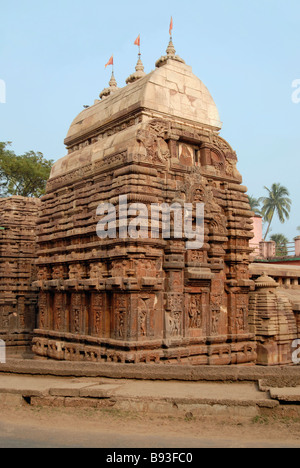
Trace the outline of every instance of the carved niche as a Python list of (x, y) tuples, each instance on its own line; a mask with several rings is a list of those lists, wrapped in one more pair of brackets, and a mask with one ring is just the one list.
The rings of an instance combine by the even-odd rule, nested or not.
[(202, 308), (202, 301), (201, 294), (195, 294), (190, 296), (189, 301), (188, 310), (187, 308), (188, 316), (188, 328), (193, 329), (198, 329), (202, 328), (203, 323)]
[(64, 327), (64, 321), (65, 301), (65, 297), (63, 293), (59, 292), (57, 292), (54, 297), (54, 308), (53, 306), (54, 314), (54, 329), (57, 331), (63, 331)]
[(48, 307), (48, 296), (46, 292), (41, 291), (39, 295), (39, 328), (42, 329), (46, 329), (47, 327)]
[(128, 296), (125, 294), (114, 294), (113, 303), (114, 322), (114, 326), (112, 332), (113, 337), (120, 340), (125, 339), (127, 335), (127, 318), (128, 300)]
[(96, 336), (101, 336), (102, 328), (102, 324), (104, 309), (104, 294), (98, 293), (93, 293), (91, 296), (91, 304), (92, 330), (92, 334)]
[(166, 317), (166, 331), (168, 336), (172, 338), (177, 337), (182, 335), (182, 322), (183, 300), (183, 294), (176, 294), (170, 293), (167, 294)]
[(211, 150), (211, 164), (216, 170), (221, 172), (225, 172), (226, 168), (226, 160), (222, 153), (216, 149), (215, 148)]
[(79, 293), (72, 293), (71, 298), (71, 306), (70, 310), (71, 316), (71, 332), (76, 334), (80, 333), (82, 328), (81, 324), (82, 314), (82, 310), (83, 306), (82, 301), (82, 295)]
[(194, 162), (194, 151), (192, 147), (188, 145), (183, 143), (179, 143), (178, 146), (179, 157), (179, 161), (182, 165), (187, 166), (193, 166)]

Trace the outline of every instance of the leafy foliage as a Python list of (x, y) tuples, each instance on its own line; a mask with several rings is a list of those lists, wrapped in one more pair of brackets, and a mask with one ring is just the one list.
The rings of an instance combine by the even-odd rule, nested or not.
[(18, 195), (26, 197), (39, 197), (45, 193), (46, 183), (49, 177), (53, 161), (45, 159), (42, 153), (31, 151), (19, 156), (9, 149), (8, 148), (9, 143), (0, 142), (0, 197), (4, 197), (14, 195)]
[(261, 210), (260, 203), (260, 199), (255, 198), (254, 196), (248, 195), (249, 202), (251, 209), (255, 214), (256, 215), (261, 216)]
[(283, 186), (278, 183), (274, 183), (271, 188), (264, 187), (268, 192), (268, 197), (261, 197), (260, 200), (262, 203), (262, 214), (264, 219), (268, 224), (267, 230), (265, 235), (265, 239), (266, 239), (270, 230), (271, 224), (276, 213), (281, 223), (284, 223), (289, 217), (292, 202), (289, 196), (289, 192), (287, 188)]
[(287, 256), (288, 254), (288, 239), (282, 234), (273, 234), (270, 239), (276, 243), (276, 256), (281, 257)]

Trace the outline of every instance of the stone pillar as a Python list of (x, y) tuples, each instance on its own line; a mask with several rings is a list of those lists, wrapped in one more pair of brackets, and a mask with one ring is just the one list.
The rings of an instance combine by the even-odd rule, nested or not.
[(263, 241), (263, 232), (262, 217), (257, 215), (256, 215), (252, 218), (253, 224), (253, 235), (254, 235), (253, 239), (250, 240), (250, 245), (251, 247), (253, 246), (256, 250), (259, 245), (259, 243)]
[(270, 258), (274, 258), (276, 255), (276, 243), (273, 241), (263, 241), (259, 243), (260, 253), (260, 255), (261, 257), (266, 259)]
[(1, 337), (5, 342), (7, 356), (24, 355), (30, 351), (32, 335), (35, 327), (35, 318), (37, 303), (37, 294), (32, 288), (32, 283), (36, 278), (36, 271), (35, 262), (37, 258), (36, 243), (36, 229), (40, 199), (26, 198), (19, 196), (13, 196), (8, 198), (0, 198), (0, 323)]
[(298, 236), (294, 239), (295, 241), (295, 256), (298, 257), (300, 256), (300, 236)]

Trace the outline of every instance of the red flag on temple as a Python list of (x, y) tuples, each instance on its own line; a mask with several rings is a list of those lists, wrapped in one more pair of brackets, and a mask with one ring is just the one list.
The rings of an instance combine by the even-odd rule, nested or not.
[(135, 45), (140, 46), (140, 34), (135, 41), (134, 44)]
[(114, 64), (113, 60), (113, 56), (112, 55), (108, 62), (105, 66), (105, 68), (109, 65), (113, 65)]
[(170, 27), (169, 31), (170, 37), (172, 35), (173, 25), (173, 18), (171, 17)]

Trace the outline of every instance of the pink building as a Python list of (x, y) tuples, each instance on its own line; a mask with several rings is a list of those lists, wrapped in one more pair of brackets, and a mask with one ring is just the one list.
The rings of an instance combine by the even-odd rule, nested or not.
[(263, 241), (263, 228), (262, 217), (257, 215), (256, 215), (252, 218), (253, 224), (253, 231), (254, 237), (250, 241), (250, 247), (254, 248), (254, 254), (255, 256), (259, 256), (260, 252), (260, 248), (259, 244)]
[(289, 252), (286, 258), (276, 258), (276, 245), (274, 241), (265, 241), (263, 238), (263, 221), (261, 216), (256, 215), (252, 218), (253, 224), (253, 237), (250, 241), (250, 247), (254, 249), (252, 255), (252, 260), (258, 259), (262, 260), (265, 259), (265, 260), (273, 263), (286, 264), (287, 262), (295, 264), (300, 266), (300, 235), (294, 239), (294, 246), (292, 242), (289, 243)]

